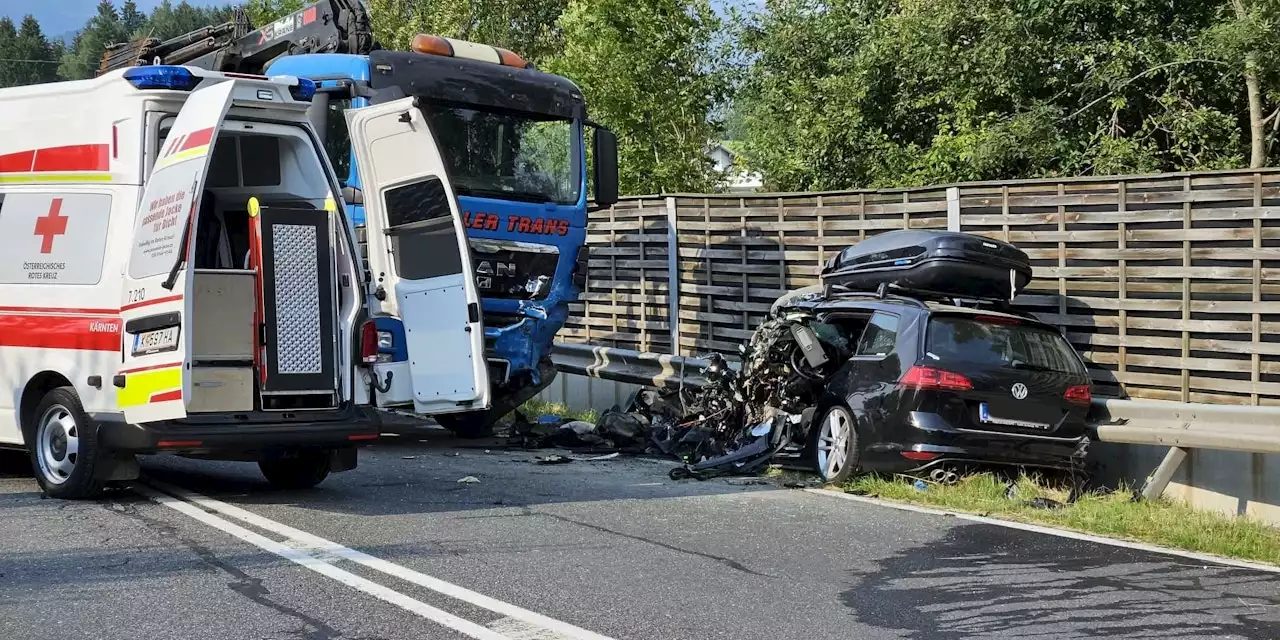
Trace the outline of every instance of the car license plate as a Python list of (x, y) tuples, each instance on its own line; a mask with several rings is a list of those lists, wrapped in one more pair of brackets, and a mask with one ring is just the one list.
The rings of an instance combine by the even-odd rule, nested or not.
[(172, 350), (176, 349), (179, 331), (179, 327), (175, 326), (136, 334), (134, 338), (133, 355), (136, 356)]
[(980, 422), (987, 424), (1017, 427), (1026, 429), (1045, 430), (1051, 429), (1053, 425), (1046, 423), (995, 417), (991, 413), (987, 403), (980, 403), (979, 408), (979, 418)]

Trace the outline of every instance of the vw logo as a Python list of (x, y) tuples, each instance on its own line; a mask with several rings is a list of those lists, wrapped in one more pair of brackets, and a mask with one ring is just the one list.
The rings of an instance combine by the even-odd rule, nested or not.
[(1029, 391), (1025, 384), (1021, 383), (1015, 383), (1011, 388), (1011, 393), (1014, 398), (1020, 400), (1025, 399), (1028, 395)]

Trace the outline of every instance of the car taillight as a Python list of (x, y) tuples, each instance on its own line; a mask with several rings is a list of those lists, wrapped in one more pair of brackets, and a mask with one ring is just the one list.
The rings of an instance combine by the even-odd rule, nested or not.
[(941, 454), (932, 452), (912, 451), (903, 451), (899, 453), (904, 458), (915, 461), (928, 461), (938, 458)]
[(361, 361), (365, 364), (375, 364), (378, 360), (378, 333), (374, 321), (366, 321), (361, 328)]
[(929, 389), (959, 391), (971, 391), (974, 387), (968, 378), (960, 374), (925, 366), (912, 366), (900, 381), (903, 386), (924, 390)]
[(1076, 385), (1070, 387), (1065, 391), (1064, 396), (1065, 400), (1074, 404), (1087, 405), (1091, 404), (1091, 390), (1089, 385)]

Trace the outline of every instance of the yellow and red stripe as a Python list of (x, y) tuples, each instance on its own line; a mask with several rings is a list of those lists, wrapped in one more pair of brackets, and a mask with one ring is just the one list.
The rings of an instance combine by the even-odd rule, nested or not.
[(125, 387), (117, 391), (117, 405), (122, 408), (162, 402), (182, 400), (182, 362), (146, 366), (122, 370), (118, 373), (125, 375)]
[(121, 321), (116, 311), (103, 309), (41, 309), (26, 307), (0, 307), (0, 347), (40, 348), (105, 352), (118, 352), (121, 345)]
[(110, 167), (111, 144), (70, 145), (26, 150), (0, 155), (0, 183), (47, 182), (105, 182), (111, 180)]

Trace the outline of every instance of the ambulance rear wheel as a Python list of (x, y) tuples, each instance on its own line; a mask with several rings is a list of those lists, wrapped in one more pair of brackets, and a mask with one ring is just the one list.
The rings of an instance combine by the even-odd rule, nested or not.
[(259, 461), (260, 470), (271, 485), (280, 489), (308, 489), (314, 487), (327, 478), (331, 469), (331, 453), (326, 450), (302, 450)]
[(47, 496), (62, 499), (85, 499), (97, 497), (102, 491), (106, 481), (94, 477), (99, 457), (96, 426), (84, 411), (73, 387), (60, 387), (49, 391), (38, 404), (30, 423), (23, 426), (36, 480)]

